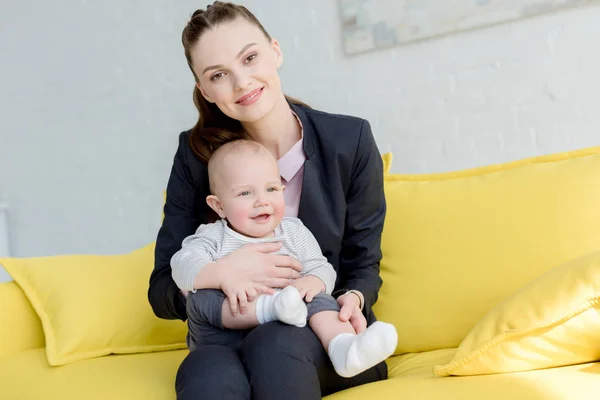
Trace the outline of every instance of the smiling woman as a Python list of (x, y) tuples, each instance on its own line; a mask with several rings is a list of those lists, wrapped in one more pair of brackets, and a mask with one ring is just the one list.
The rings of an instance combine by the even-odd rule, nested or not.
[[(218, 8), (226, 11), (219, 14), (197, 10), (182, 35), (182, 39), (188, 64), (195, 78), (194, 101), (199, 111), (199, 119), (196, 125), (191, 131), (191, 140), (194, 151), (206, 162), (211, 153), (222, 144), (236, 138), (249, 138), (241, 123), (257, 121), (277, 105), (287, 106), (282, 99), (301, 106), (305, 104), (282, 93), (278, 70), (283, 61), (283, 55), (278, 42), (270, 36), (257, 19), (244, 7), (223, 3), (213, 5), (213, 9)], [(226, 129), (231, 135), (214, 135), (215, 132), (206, 128), (218, 127)], [(219, 39), (227, 36), (228, 46), (223, 46)], [(247, 107), (256, 104), (256, 107)]]
[[(155, 266), (150, 279), (149, 300), (157, 317), (189, 319), (188, 328), (198, 327), (198, 320), (210, 322), (212, 334), (199, 330), (188, 336), (190, 352), (177, 372), (176, 387), (178, 399), (262, 399), (315, 400), (334, 392), (387, 378), (385, 358), (395, 344), (396, 332), (377, 320), (372, 310), (382, 283), (379, 273), (381, 235), (386, 212), (382, 160), (366, 119), (317, 111), (283, 94), (278, 71), (284, 59), (280, 45), (246, 7), (217, 1), (205, 10), (196, 10), (182, 33), (182, 42), (194, 82), (194, 101), (200, 115), (194, 127), (181, 133), (168, 184), (163, 223), (156, 240)], [(272, 226), (266, 199), (283, 193), (286, 214), (314, 238), (310, 249), (321, 256), (299, 262), (286, 249), (285, 238), (244, 245), (207, 263), (192, 262), (198, 255), (181, 249), (196, 233), (212, 225), (213, 207), (220, 217), (217, 226), (230, 227), (231, 204), (244, 204), (241, 220), (261, 229), (258, 236), (271, 237), (290, 223)], [(228, 165), (237, 166), (237, 174), (255, 185), (245, 186), (246, 182), (230, 182), (236, 193), (228, 204), (206, 168), (212, 154), (223, 145), (238, 139), (254, 140), (268, 150), (277, 161), (280, 177), (281, 189), (273, 194), (269, 184), (260, 183), (265, 192), (249, 203), (245, 196), (253, 197), (262, 167), (253, 161), (239, 168), (240, 159), (232, 158)], [(263, 300), (267, 294), (289, 300), (290, 287), (299, 290), (301, 303), (293, 302), (300, 309), (307, 303), (309, 325), (296, 319), (292, 325), (270, 318), (280, 314)], [(261, 325), (251, 329), (234, 329), (229, 320), (252, 306)], [(303, 276), (317, 258), (333, 267), (329, 276)], [(323, 322), (312, 322), (320, 315), (326, 315), (332, 326), (345, 326), (345, 333), (323, 334)], [(310, 308), (325, 307), (310, 320)], [(326, 306), (318, 301), (324, 294), (330, 298)], [(183, 263), (191, 268), (173, 269)], [(299, 246), (301, 252), (310, 246)]]

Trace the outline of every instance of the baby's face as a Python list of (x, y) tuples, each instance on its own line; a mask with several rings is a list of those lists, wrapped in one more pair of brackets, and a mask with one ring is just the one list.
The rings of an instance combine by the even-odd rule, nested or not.
[(284, 216), (285, 205), (281, 180), (277, 163), (275, 158), (263, 153), (246, 152), (241, 154), (234, 154), (227, 156), (223, 165), (227, 166), (218, 172), (219, 180), (215, 188), (216, 194), (220, 201), (223, 209), (221, 218), (227, 218), (229, 225), (238, 232), (244, 235), (252, 237), (265, 237), (271, 235)]

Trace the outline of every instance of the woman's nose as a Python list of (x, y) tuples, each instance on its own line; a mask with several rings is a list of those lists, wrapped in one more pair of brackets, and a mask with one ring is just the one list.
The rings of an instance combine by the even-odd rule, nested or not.
[(239, 91), (244, 91), (248, 86), (250, 81), (249, 77), (245, 74), (241, 73), (234, 75), (234, 90)]

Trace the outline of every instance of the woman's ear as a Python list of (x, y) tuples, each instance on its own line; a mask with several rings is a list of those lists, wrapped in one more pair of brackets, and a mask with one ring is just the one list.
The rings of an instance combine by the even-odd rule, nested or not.
[(196, 85), (197, 88), (205, 99), (209, 102), (211, 103), (215, 103), (214, 102), (207, 93), (201, 86), (200, 83), (197, 82)]
[(226, 217), (221, 203), (217, 196), (213, 195), (209, 195), (206, 199), (207, 204), (218, 214), (220, 218), (224, 218)]
[(274, 55), (276, 62), (276, 67), (279, 68), (281, 67), (283, 60), (283, 55), (278, 41), (272, 38), (271, 42), (273, 51), (274, 51)]

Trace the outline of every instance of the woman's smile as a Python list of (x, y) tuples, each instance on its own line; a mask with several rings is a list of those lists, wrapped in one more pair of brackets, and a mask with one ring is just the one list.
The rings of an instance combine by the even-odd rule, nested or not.
[(255, 103), (260, 98), (263, 91), (264, 87), (263, 87), (256, 89), (245, 95), (239, 98), (235, 103), (244, 106), (248, 106)]

